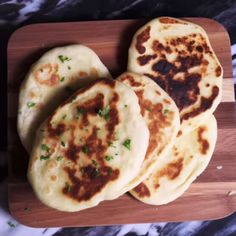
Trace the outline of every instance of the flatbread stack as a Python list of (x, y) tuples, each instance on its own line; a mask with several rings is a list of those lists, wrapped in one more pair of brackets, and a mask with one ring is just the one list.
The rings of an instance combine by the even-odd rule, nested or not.
[(28, 170), (28, 179), (37, 197), (46, 205), (58, 210), (72, 212), (94, 207), (102, 201), (115, 199), (127, 192), (142, 202), (155, 205), (165, 204), (174, 200), (183, 194), (190, 185), (206, 168), (213, 153), (217, 137), (217, 124), (213, 114), (221, 99), (222, 87), (222, 67), (213, 51), (205, 31), (199, 26), (189, 22), (169, 17), (162, 17), (151, 21), (137, 31), (130, 46), (127, 71), (114, 80), (95, 52), (83, 45), (70, 45), (53, 49), (44, 54), (31, 68), (20, 89), (18, 120), (18, 133), (24, 146), (30, 154)]
[(172, 147), (163, 162), (159, 162), (155, 169), (147, 179), (133, 189), (130, 193), (136, 198), (146, 203), (156, 205), (160, 205), (168, 203), (181, 196), (190, 185), (204, 170), (207, 166), (212, 156), (216, 142), (217, 132), (217, 126), (215, 118), (212, 114), (220, 103), (222, 91), (222, 84), (223, 70), (211, 46), (206, 32), (198, 25), (185, 21), (173, 18), (165, 17), (161, 17), (151, 21), (144, 26), (135, 34), (129, 50), (128, 66), (128, 70), (145, 75), (152, 79), (158, 84), (172, 97), (179, 109), (181, 121), (180, 129)]

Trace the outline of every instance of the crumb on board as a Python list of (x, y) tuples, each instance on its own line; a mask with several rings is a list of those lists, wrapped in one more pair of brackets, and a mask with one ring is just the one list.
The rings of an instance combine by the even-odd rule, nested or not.
[(230, 190), (232, 191), (228, 191), (228, 196), (236, 195), (236, 191)]
[(216, 170), (220, 170), (224, 167), (220, 165), (220, 166), (215, 167), (218, 169)]

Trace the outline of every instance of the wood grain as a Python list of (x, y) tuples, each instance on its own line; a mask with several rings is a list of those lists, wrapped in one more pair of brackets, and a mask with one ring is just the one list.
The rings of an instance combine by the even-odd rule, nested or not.
[[(218, 123), (218, 142), (212, 160), (204, 173), (194, 182), (186, 193), (175, 201), (167, 205), (158, 207), (144, 204), (134, 199), (128, 193), (115, 200), (103, 202), (96, 207), (79, 212), (73, 213), (60, 212), (45, 206), (37, 200), (26, 179), (26, 172), (29, 157), (20, 142), (16, 129), (17, 101), (19, 86), (31, 64), (37, 60), (44, 52), (53, 47), (73, 43), (82, 43), (92, 48), (99, 56), (115, 77), (125, 70), (127, 61), (127, 51), (133, 35), (138, 28), (148, 20), (125, 20), (44, 24), (30, 25), (17, 30), (9, 40), (8, 49), (8, 134), (9, 147), (8, 149), (9, 159), (9, 205), (12, 215), (21, 223), (35, 227), (78, 226), (104, 225), (168, 221), (198, 220), (220, 218), (233, 212), (236, 208), (236, 195), (229, 196), (228, 192), (236, 189), (236, 178), (235, 174), (236, 164), (236, 109), (234, 101), (234, 93), (232, 77), (232, 71), (229, 36), (223, 27), (215, 21), (203, 18), (187, 18), (188, 20), (199, 24), (207, 31), (212, 45), (224, 69), (223, 100), (215, 113)], [(222, 166), (221, 171), (216, 168)], [(30, 207), (30, 211), (24, 209)]]

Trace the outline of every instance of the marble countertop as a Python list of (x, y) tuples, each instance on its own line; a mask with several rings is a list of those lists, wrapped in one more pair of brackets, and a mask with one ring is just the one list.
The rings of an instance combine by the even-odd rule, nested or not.
[(48, 1), (44, 0), (2, 0), (0, 3), (0, 32), (2, 36), (2, 42), (0, 48), (0, 52), (2, 61), (0, 71), (2, 77), (0, 81), (0, 92), (1, 96), (0, 107), (1, 130), (0, 135), (0, 189), (1, 193), (0, 200), (0, 235), (6, 236), (11, 235), (23, 236), (34, 235), (59, 236), (64, 235), (97, 236), (152, 236), (156, 235), (179, 236), (211, 236), (215, 235), (220, 236), (231, 236), (236, 235), (236, 213), (223, 219), (211, 221), (195, 221), (172, 223), (133, 224), (102, 227), (70, 228), (64, 228), (36, 229), (24, 226), (11, 217), (7, 208), (7, 162), (5, 153), (6, 149), (6, 135), (7, 131), (6, 126), (6, 78), (6, 59), (6, 46), (9, 35), (17, 28), (23, 25), (39, 22), (59, 22), (87, 20), (142, 18), (152, 18), (165, 15), (177, 17), (184, 17), (191, 16), (212, 18), (224, 25), (229, 33), (231, 41), (232, 60), (234, 76), (236, 82), (236, 1), (232, 0), (218, 1), (208, 0), (190, 1), (180, 0), (122, 0), (118, 1), (112, 0), (52, 0)]

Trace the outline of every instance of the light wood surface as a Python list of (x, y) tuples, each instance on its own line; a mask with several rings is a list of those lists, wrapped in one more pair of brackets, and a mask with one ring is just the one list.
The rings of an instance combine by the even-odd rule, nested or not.
[[(98, 55), (115, 77), (125, 70), (127, 61), (127, 51), (133, 35), (136, 30), (148, 20), (127, 20), (107, 21), (41, 24), (26, 26), (16, 31), (9, 40), (8, 49), (8, 111), (9, 177), (9, 205), (12, 215), (23, 224), (39, 227), (74, 226), (109, 225), (131, 223), (196, 220), (221, 218), (233, 212), (236, 208), (236, 195), (227, 194), (231, 191), (236, 191), (236, 107), (234, 101), (234, 95), (229, 37), (223, 26), (212, 20), (203, 18), (186, 18), (191, 21), (201, 25), (208, 33), (211, 43), (224, 69), (223, 97), (222, 102), (215, 113), (218, 123), (218, 139), (213, 158), (206, 170), (191, 186), (185, 194), (175, 201), (165, 206), (153, 206), (144, 204), (134, 199), (128, 193), (115, 200), (103, 202), (96, 207), (79, 212), (73, 213), (60, 212), (47, 207), (38, 201), (26, 180), (26, 172), (29, 157), (20, 143), (16, 128), (17, 100), (19, 86), (31, 64), (37, 60), (44, 52), (53, 47), (73, 43), (82, 43), (92, 48)], [(223, 168), (218, 170), (219, 165)]]

